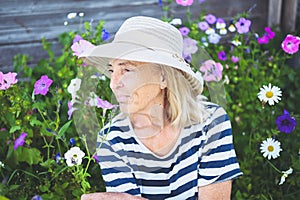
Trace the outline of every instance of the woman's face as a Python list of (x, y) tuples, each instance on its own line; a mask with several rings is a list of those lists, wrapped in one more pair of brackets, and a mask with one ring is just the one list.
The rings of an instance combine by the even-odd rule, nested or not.
[(162, 76), (161, 68), (153, 64), (148, 63), (136, 62), (126, 60), (114, 59), (109, 64), (109, 70), (111, 73), (110, 86), (112, 90), (115, 95), (120, 107), (121, 111), (128, 114), (139, 113), (149, 110), (154, 105), (158, 103), (163, 101), (164, 96), (161, 88)]

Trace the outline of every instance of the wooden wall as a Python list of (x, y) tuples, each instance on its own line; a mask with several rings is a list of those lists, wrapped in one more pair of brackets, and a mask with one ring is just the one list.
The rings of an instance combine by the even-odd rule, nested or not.
[[(74, 31), (82, 29), (83, 22), (88, 21), (96, 25), (100, 19), (106, 21), (104, 28), (111, 33), (115, 32), (121, 24), (123, 20), (131, 16), (138, 15), (145, 15), (160, 18), (164, 15), (162, 8), (158, 6), (158, 0), (0, 0), (0, 70), (4, 71), (8, 71), (12, 70), (12, 59), (15, 54), (27, 54), (33, 58), (29, 64), (33, 65), (40, 59), (46, 57), (46, 52), (42, 51), (41, 38), (45, 38), (52, 43), (53, 50), (59, 55), (60, 51), (60, 46), (56, 37), (61, 33), (68, 31)], [(201, 11), (206, 11), (220, 17), (228, 19), (237, 14), (252, 9), (251, 16), (254, 30), (262, 30), (268, 23), (268, 0), (240, 0), (207, 0), (201, 4), (196, 0), (191, 8), (192, 18), (196, 18)], [(178, 6), (175, 1), (170, 6), (169, 16), (185, 18), (186, 7)], [(83, 17), (77, 17), (73, 19), (68, 19), (67, 14), (71, 12), (84, 13)], [(68, 25), (63, 24), (68, 21)]]

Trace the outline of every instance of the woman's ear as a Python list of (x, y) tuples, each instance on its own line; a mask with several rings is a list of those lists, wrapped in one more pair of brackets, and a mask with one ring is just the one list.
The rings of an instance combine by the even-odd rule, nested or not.
[(161, 89), (165, 89), (167, 86), (167, 82), (164, 74), (162, 72), (161, 74), (160, 87)]

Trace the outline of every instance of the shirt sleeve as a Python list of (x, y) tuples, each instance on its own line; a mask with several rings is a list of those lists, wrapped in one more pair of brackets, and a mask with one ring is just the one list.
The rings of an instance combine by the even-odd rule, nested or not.
[(102, 175), (105, 182), (107, 192), (116, 192), (127, 193), (136, 196), (141, 196), (140, 190), (136, 183), (136, 180), (133, 173), (131, 168), (126, 164), (126, 157), (121, 155), (120, 155), (119, 151), (123, 152), (120, 148), (120, 144), (118, 144), (116, 139), (107, 140), (102, 138), (100, 131), (97, 141), (97, 150), (96, 154), (100, 165)]
[(234, 179), (241, 175), (242, 175), (239, 165), (237, 161), (236, 155), (233, 144), (232, 132), (231, 125), (229, 118), (225, 110), (221, 106), (216, 106), (211, 116), (208, 120), (209, 122), (204, 127), (202, 131), (206, 136), (202, 146), (199, 150), (199, 158), (198, 181), (198, 186), (204, 186), (210, 184), (224, 181)]

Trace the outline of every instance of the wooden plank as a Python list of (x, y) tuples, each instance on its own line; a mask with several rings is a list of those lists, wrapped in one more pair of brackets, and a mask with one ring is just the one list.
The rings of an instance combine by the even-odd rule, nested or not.
[[(157, 0), (121, 0), (123, 1), (115, 0), (104, 1), (94, 0), (33, 0), (10, 0), (8, 1), (0, 0), (0, 54), (5, 56), (0, 56), (0, 68), (11, 69), (13, 56), (18, 53), (25, 53), (34, 58), (29, 64), (33, 64), (42, 58), (46, 58), (47, 54), (42, 50), (42, 46), (40, 41), (42, 37), (50, 41), (56, 54), (60, 53), (60, 47), (56, 38), (60, 33), (72, 31), (82, 31), (82, 24), (85, 20), (89, 22), (93, 21), (93, 25), (97, 24), (99, 20), (105, 20), (104, 28), (111, 33), (115, 32), (126, 18), (137, 15), (145, 15), (160, 18), (164, 15), (162, 8), (158, 6)], [(197, 19), (199, 13), (205, 10), (225, 19), (230, 19), (237, 14), (248, 10), (256, 4), (257, 5), (250, 14), (253, 21), (253, 29), (258, 30), (265, 26), (267, 17), (267, 10), (268, 6), (267, 1), (253, 0), (245, 1), (227, 0), (223, 0), (221, 4), (219, 0), (209, 0), (202, 4), (195, 1), (191, 9), (193, 19)], [(177, 17), (185, 18), (186, 7), (178, 6), (174, 0), (170, 7), (170, 13)], [(83, 18), (77, 17), (73, 19), (67, 19), (68, 12), (85, 13)], [(68, 26), (64, 25), (64, 21), (68, 21)]]
[(282, 15), (281, 24), (282, 30), (287, 33), (287, 32), (291, 32), (295, 31), (296, 26), (297, 12), (298, 1), (296, 0), (286, 0), (284, 1), (283, 2)]
[(283, 0), (269, 0), (268, 18), (268, 26), (280, 25), (281, 17), (282, 1)]

